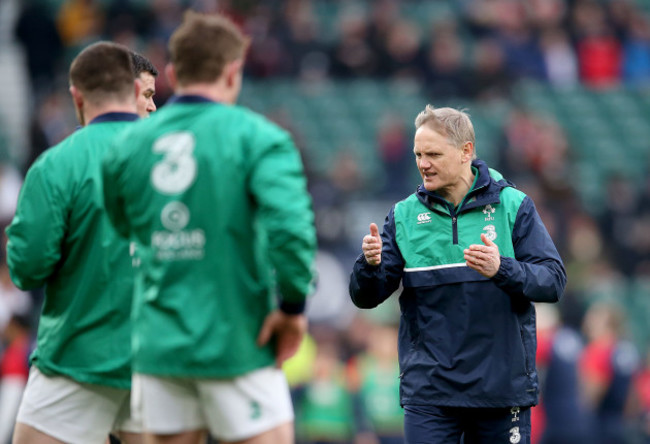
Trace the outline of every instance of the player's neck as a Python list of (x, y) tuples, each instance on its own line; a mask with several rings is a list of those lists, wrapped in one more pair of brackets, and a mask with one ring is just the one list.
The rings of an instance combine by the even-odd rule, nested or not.
[(96, 106), (88, 105), (85, 106), (83, 112), (85, 126), (86, 125), (97, 117), (104, 114), (120, 112), (123, 113), (130, 113), (137, 114), (137, 108), (135, 103), (127, 103), (113, 102)]
[(220, 82), (216, 82), (212, 83), (199, 83), (182, 86), (178, 86), (175, 90), (175, 95), (198, 95), (219, 103), (233, 104), (236, 98), (234, 95), (232, 90), (226, 87)]

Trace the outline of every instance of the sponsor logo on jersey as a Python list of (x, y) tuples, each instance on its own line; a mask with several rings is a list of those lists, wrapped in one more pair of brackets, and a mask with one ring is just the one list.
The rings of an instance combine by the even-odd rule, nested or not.
[(485, 226), (483, 229), (487, 238), (491, 241), (494, 241), (497, 237), (496, 228), (495, 226), (490, 224), (490, 225)]
[(495, 218), (491, 215), (494, 213), (495, 213), (495, 209), (489, 204), (487, 205), (486, 205), (482, 211), (485, 216), (485, 221), (493, 221), (494, 219)]
[(422, 213), (418, 214), (417, 219), (418, 220), (417, 224), (419, 224), (430, 223), (431, 221), (430, 213), (428, 212), (424, 212), (426, 213)]
[(190, 212), (186, 205), (178, 201), (171, 201), (162, 208), (160, 219), (163, 226), (166, 230), (153, 231), (151, 239), (151, 245), (156, 251), (156, 255), (159, 260), (198, 260), (204, 258), (204, 248), (206, 241), (205, 232), (201, 229), (185, 230), (190, 220)]

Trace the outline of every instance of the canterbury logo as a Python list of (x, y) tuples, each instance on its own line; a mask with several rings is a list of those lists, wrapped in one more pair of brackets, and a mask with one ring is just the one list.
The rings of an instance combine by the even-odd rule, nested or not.
[(431, 220), (430, 213), (428, 212), (424, 213), (421, 213), (417, 215), (418, 224), (429, 223)]

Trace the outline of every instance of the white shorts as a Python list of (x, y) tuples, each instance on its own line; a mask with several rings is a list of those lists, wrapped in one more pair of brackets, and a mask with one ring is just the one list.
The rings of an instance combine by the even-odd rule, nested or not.
[(140, 420), (147, 431), (156, 434), (173, 434), (185, 431), (207, 429), (215, 439), (233, 441), (247, 439), (286, 423), (293, 421), (294, 415), (288, 384), (282, 370), (272, 367), (266, 367), (232, 379), (168, 378), (136, 373), (133, 378), (132, 409), (134, 416)]
[(16, 421), (30, 426), (59, 440), (72, 444), (104, 444), (110, 432), (119, 431), (142, 433), (142, 426), (130, 417), (130, 390), (120, 389), (92, 384), (83, 384), (64, 376), (47, 376), (40, 372), (36, 367), (32, 366), (17, 416)]

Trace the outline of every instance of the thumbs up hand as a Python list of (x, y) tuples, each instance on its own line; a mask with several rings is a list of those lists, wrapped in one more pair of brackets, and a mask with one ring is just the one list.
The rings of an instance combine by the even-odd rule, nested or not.
[(382, 240), (379, 234), (378, 228), (375, 223), (371, 223), (369, 229), (370, 227), (370, 234), (363, 237), (362, 250), (366, 260), (370, 265), (378, 266), (381, 262)]
[(498, 272), (500, 265), (500, 253), (497, 245), (493, 242), (483, 233), (481, 235), (481, 239), (484, 245), (476, 244), (469, 245), (469, 248), (464, 250), (464, 258), (466, 261), (467, 266), (475, 270), (485, 277), (491, 278)]

